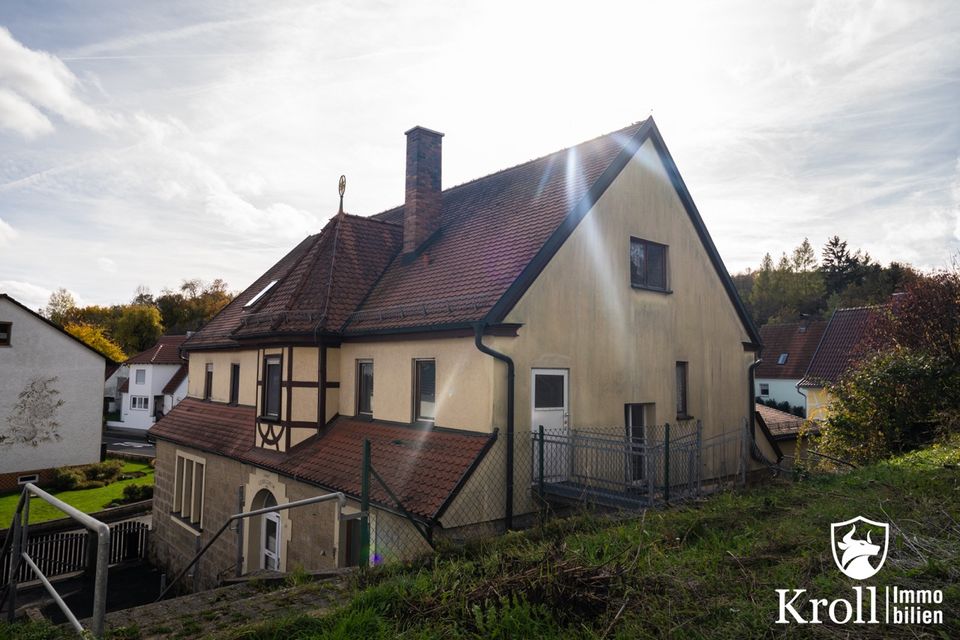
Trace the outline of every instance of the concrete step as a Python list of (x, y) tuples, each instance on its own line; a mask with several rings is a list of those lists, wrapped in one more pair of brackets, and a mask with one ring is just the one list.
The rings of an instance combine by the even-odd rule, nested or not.
[[(296, 614), (323, 615), (345, 601), (348, 583), (347, 574), (334, 574), (296, 586), (277, 586), (272, 580), (257, 578), (211, 590), (109, 613), (106, 618), (107, 630), (137, 629), (142, 640), (172, 638), (216, 638), (219, 631), (229, 628), (235, 632), (238, 627)], [(90, 619), (81, 621), (84, 627), (89, 627)]]

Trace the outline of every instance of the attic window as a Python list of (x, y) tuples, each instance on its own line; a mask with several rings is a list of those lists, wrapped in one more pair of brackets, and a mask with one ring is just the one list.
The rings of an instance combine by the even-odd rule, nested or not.
[(781, 353), (778, 359), (777, 364), (780, 365), (785, 365), (787, 361), (788, 357), (788, 353)]
[(268, 284), (255, 296), (242, 307), (245, 309), (250, 308), (258, 302), (273, 286), (277, 284), (278, 280), (273, 280)]

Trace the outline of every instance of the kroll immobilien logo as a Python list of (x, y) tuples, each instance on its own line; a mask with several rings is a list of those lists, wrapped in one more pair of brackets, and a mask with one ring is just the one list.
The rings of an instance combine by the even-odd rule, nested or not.
[[(942, 590), (928, 590), (906, 589), (895, 586), (857, 586), (851, 588), (851, 597), (831, 600), (813, 597), (804, 589), (776, 589), (779, 601), (777, 624), (822, 624), (826, 622), (837, 624), (943, 624), (943, 611), (936, 606), (943, 603)], [(837, 567), (843, 574), (855, 580), (866, 580), (879, 572), (887, 558), (890, 539), (890, 527), (888, 523), (877, 522), (858, 516), (849, 520), (831, 524), (830, 529), (831, 551)]]

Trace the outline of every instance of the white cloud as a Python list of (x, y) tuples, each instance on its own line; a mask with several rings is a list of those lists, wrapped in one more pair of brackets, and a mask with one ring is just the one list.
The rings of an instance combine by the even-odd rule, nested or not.
[(55, 113), (70, 123), (102, 131), (112, 119), (85, 103), (79, 94), (80, 84), (77, 78), (60, 59), (46, 52), (32, 50), (19, 43), (6, 28), (0, 26), (0, 127), (17, 132), (28, 138), (52, 132), (53, 124), (43, 112)]
[(0, 219), (0, 247), (11, 243), (18, 235), (17, 231), (10, 225), (1, 218)]
[(0, 293), (6, 293), (22, 304), (35, 311), (45, 307), (53, 291), (49, 289), (26, 282), (11, 280), (0, 280)]

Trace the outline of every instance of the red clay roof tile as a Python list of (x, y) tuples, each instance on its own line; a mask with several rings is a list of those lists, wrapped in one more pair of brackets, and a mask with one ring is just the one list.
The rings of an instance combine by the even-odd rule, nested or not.
[(807, 387), (837, 382), (849, 368), (859, 360), (863, 341), (872, 324), (887, 305), (878, 306), (837, 309), (825, 330), (823, 336), (800, 385)]
[[(819, 320), (815, 321), (773, 325), (769, 324), (761, 327), (760, 334), (763, 345), (762, 362), (755, 371), (756, 378), (789, 379), (801, 380), (808, 367), (827, 325), (826, 321)], [(777, 364), (781, 354), (788, 354), (784, 365)]]
[(180, 356), (180, 347), (187, 340), (187, 335), (173, 335), (171, 336), (161, 336), (157, 342), (147, 349), (133, 356), (126, 361), (126, 364), (152, 364), (179, 365), (183, 363), (183, 359)]
[[(494, 437), (488, 434), (397, 425), (339, 416), (319, 434), (285, 454), (268, 451), (254, 446), (255, 408), (247, 406), (232, 406), (186, 398), (149, 430), (151, 436), (222, 455), (273, 470), (283, 475), (355, 496), (360, 494), (361, 459), (363, 439), (370, 439), (372, 464), (408, 510), (426, 518), (434, 518)], [(395, 504), (375, 481), (371, 487), (371, 498), (375, 503), (392, 508)]]

